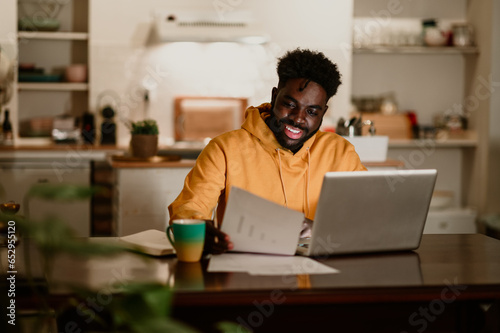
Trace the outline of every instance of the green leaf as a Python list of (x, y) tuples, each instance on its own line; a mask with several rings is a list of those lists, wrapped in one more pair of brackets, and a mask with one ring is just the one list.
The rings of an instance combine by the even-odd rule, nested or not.
[(164, 318), (153, 318), (147, 321), (138, 323), (134, 323), (132, 326), (134, 332), (141, 333), (163, 333), (167, 332), (186, 333), (198, 333), (199, 331), (185, 324), (171, 318), (162, 317)]
[(141, 299), (140, 301), (145, 307), (149, 308), (148, 312), (150, 312), (157, 316), (162, 317), (168, 316), (170, 313), (170, 307), (172, 299), (172, 291), (168, 286), (156, 283), (129, 283), (122, 289), (124, 294), (129, 297), (133, 297), (135, 295), (141, 295)]
[(245, 332), (252, 333), (247, 328), (243, 326), (233, 322), (225, 321), (223, 321), (216, 324), (216, 328), (220, 331), (224, 333), (232, 333)]
[(111, 305), (112, 313), (116, 327), (121, 327), (130, 328), (135, 332), (155, 333), (156, 332), (178, 332), (193, 333), (197, 331), (184, 324), (174, 320), (169, 317), (172, 297), (172, 292), (168, 286), (156, 283), (130, 283), (122, 286), (119, 297), (114, 298)]
[(131, 134), (137, 134), (154, 135), (158, 135), (159, 133), (158, 126), (156, 121), (152, 119), (145, 119), (147, 120), (139, 121), (131, 123)]

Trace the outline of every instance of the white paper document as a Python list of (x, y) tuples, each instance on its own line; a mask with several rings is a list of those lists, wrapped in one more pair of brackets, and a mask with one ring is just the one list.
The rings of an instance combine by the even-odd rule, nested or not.
[(233, 251), (290, 255), (295, 255), (304, 217), (302, 213), (287, 208), (272, 202), (239, 188), (233, 186), (230, 193), (221, 229), (224, 232), (229, 235), (234, 245)]
[(252, 275), (288, 275), (311, 274), (331, 274), (340, 273), (337, 269), (330, 267), (308, 257), (294, 256), (265, 255), (261, 254), (233, 253), (225, 253), (218, 255), (212, 255), (207, 270), (209, 272), (246, 272)]

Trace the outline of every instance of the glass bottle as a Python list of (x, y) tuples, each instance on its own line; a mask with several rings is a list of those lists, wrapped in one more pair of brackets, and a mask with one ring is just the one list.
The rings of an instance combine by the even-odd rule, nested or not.
[(3, 138), (2, 144), (5, 145), (12, 145), (13, 143), (13, 137), (12, 126), (9, 117), (9, 111), (7, 108), (5, 111), (4, 119), (2, 124)]

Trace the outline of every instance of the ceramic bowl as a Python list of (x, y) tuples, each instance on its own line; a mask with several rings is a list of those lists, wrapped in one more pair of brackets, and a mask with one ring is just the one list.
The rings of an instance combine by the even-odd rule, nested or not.
[(430, 28), (426, 28), (424, 38), (425, 44), (428, 46), (442, 46), (446, 45), (447, 40), (447, 36), (446, 35), (443, 31), (438, 28), (434, 28), (432, 27)]
[(87, 80), (87, 66), (84, 64), (72, 64), (67, 67), (65, 71), (65, 75), (66, 81), (71, 82), (79, 83), (88, 81)]
[(18, 22), (18, 27), (20, 31), (55, 31), (59, 30), (60, 26), (59, 20), (52, 18), (41, 18), (39, 17), (35, 19), (30, 18), (26, 17), (21, 17)]

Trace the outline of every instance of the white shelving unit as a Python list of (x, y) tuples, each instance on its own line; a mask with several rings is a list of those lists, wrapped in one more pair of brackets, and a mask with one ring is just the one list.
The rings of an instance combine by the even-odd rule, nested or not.
[[(467, 131), (461, 139), (456, 138), (436, 141), (431, 147), (426, 143), (415, 140), (391, 140), (388, 157), (392, 159), (406, 161), (406, 168), (434, 168), (438, 170), (438, 181), (435, 189), (449, 191), (454, 194), (453, 201), (450, 207), (439, 210), (433, 210), (429, 212), (424, 233), (472, 233), (477, 232), (476, 220), (477, 216), (475, 210), (464, 206), (464, 188), (468, 187), (466, 183), (471, 180), (464, 173), (468, 169), (464, 166), (466, 162), (465, 151), (476, 148), (477, 138), (474, 131)], [(353, 49), (353, 62), (355, 67), (357, 57), (361, 57), (363, 65), (367, 63), (368, 57), (372, 57), (374, 72), (380, 73), (384, 70), (379, 67), (382, 63), (389, 72), (395, 68), (412, 68), (408, 71), (414, 74), (407, 77), (389, 74), (386, 80), (390, 81), (389, 85), (397, 88), (396, 95), (402, 92), (416, 80), (424, 81), (428, 88), (434, 85), (436, 90), (446, 91), (446, 86), (442, 86), (442, 81), (433, 77), (430, 72), (429, 66), (451, 60), (453, 64), (444, 70), (449, 71), (453, 68), (458, 79), (467, 85), (466, 67), (468, 62), (460, 60), (460, 56), (472, 60), (481, 52), (475, 47), (469, 47), (463, 48), (449, 47), (403, 46), (393, 47), (377, 46), (375, 47)], [(433, 103), (442, 103), (438, 94), (431, 96), (419, 90), (419, 94), (414, 94), (415, 102), (419, 103), (421, 99), (426, 99), (428, 108), (419, 111), (426, 113), (432, 112)], [(371, 83), (375, 87), (386, 84), (382, 79)], [(377, 75), (368, 73), (364, 73), (368, 79)], [(461, 96), (450, 100), (464, 100)], [(423, 74), (419, 77), (419, 69)], [(354, 86), (357, 81), (353, 80)]]
[[(401, 13), (393, 16), (392, 25), (387, 25), (371, 15), (387, 4), (381, 0), (356, 0), (354, 12), (358, 25), (354, 27), (353, 37), (357, 34), (361, 47), (352, 47), (353, 63), (352, 92), (353, 96), (376, 96), (391, 92), (395, 94), (399, 110), (416, 112), (419, 125), (432, 125), (436, 116), (451, 111), (456, 113), (467, 100), (467, 94), (474, 79), (471, 74), (481, 50), (474, 46), (467, 47), (407, 45), (384, 45), (385, 41), (391, 41), (396, 44), (406, 40), (419, 43), (417, 36), (420, 32), (422, 19), (433, 18), (439, 22), (462, 22), (468, 19), (466, 1), (443, 0), (454, 6), (445, 12), (440, 11), (439, 5), (428, 2), (424, 5), (408, 4)], [(391, 140), (389, 144), (388, 158), (404, 161), (406, 168), (434, 168), (438, 170), (436, 190), (454, 194), (450, 205), (439, 210), (433, 210), (429, 213), (426, 233), (452, 233), (475, 232), (475, 210), (470, 208), (467, 199), (467, 191), (471, 186), (471, 166), (474, 162), (470, 159), (478, 144), (477, 132), (472, 128), (461, 138), (451, 138), (443, 140)]]
[(88, 91), (89, 87), (89, 83), (70, 83), (66, 82), (56, 83), (52, 82), (42, 83), (20, 82), (18, 84), (18, 90), (42, 91)]
[[(24, 77), (16, 83), (17, 109), (15, 129), (16, 141), (20, 144), (29, 144), (35, 140), (50, 139), (46, 136), (40, 136), (39, 132), (30, 129), (31, 122), (37, 118), (46, 118), (64, 115), (70, 115), (77, 118), (89, 109), (89, 97), (90, 81), (79, 83), (65, 82), (64, 77), (64, 69), (71, 64), (86, 64), (89, 70), (89, 31), (88, 26), (89, 0), (70, 0), (61, 5), (61, 9), (57, 17), (60, 22), (60, 28), (56, 31), (17, 31), (17, 42), (19, 64), (32, 64), (36, 68), (43, 68), (45, 76)], [(19, 0), (17, 6), (22, 6)]]
[(88, 40), (89, 36), (88, 32), (57, 32), (59, 31), (51, 32), (45, 32), (39, 31), (35, 32), (23, 31), (18, 31), (18, 39), (33, 39), (33, 40), (37, 39), (44, 40), (69, 40), (67, 41), (75, 40), (79, 40), (83, 41)]

